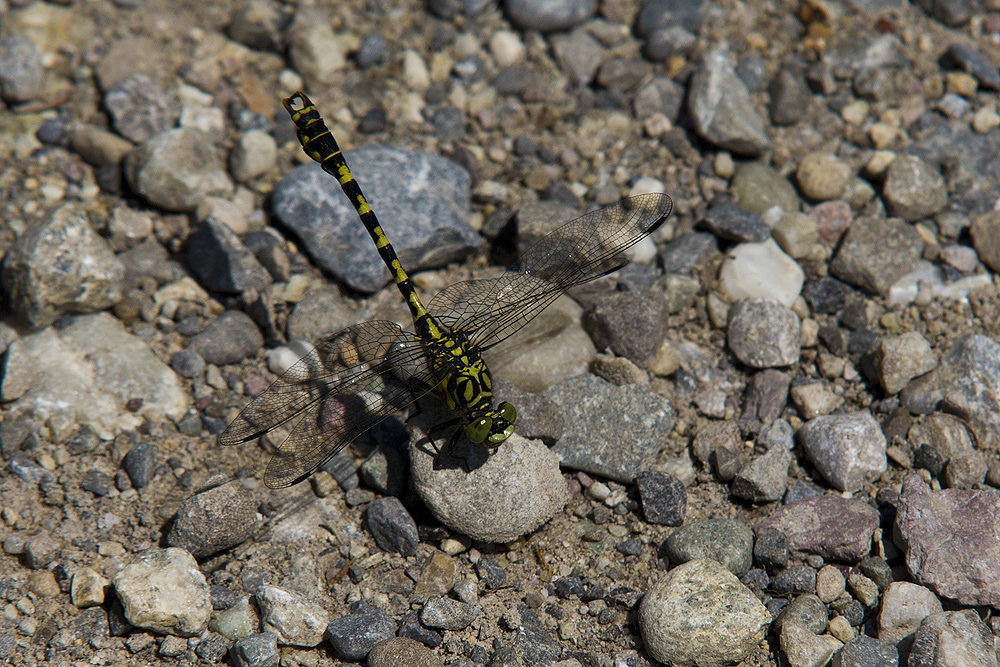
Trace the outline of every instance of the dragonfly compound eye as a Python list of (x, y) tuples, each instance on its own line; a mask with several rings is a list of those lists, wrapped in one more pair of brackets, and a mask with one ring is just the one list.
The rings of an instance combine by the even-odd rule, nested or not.
[(467, 437), (474, 443), (482, 443), (490, 433), (493, 421), (490, 417), (482, 417), (468, 424), (466, 428)]

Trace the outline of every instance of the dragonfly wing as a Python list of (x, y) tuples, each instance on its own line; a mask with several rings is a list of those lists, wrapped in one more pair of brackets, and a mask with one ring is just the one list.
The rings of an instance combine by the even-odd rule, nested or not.
[(626, 250), (659, 227), (672, 210), (672, 201), (667, 194), (645, 194), (623, 200), (613, 205), (598, 209), (569, 222), (546, 235), (522, 253), (518, 268), (493, 279), (468, 281), (447, 287), (431, 301), (430, 309), (448, 328), (467, 332), (473, 345), (486, 349), (507, 338), (525, 325), (567, 289), (615, 271), (627, 263)]
[(424, 346), (392, 321), (371, 321), (344, 330), (327, 338), (295, 364), (249, 404), (219, 438), (220, 444), (229, 445), (247, 442), (283, 426), (290, 433), (278, 446), (265, 471), (264, 481), (271, 489), (288, 486), (306, 477), (355, 439), (392, 413), (399, 411), (433, 388), (441, 371), (433, 372), (427, 365)]

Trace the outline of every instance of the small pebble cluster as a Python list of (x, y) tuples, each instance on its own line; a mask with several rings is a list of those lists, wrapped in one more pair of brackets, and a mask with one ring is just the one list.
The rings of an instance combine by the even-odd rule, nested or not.
[[(0, 288), (6, 317), (0, 324), (0, 663), (16, 665), (229, 664), (241, 667), (286, 665), (643, 667), (692, 665), (996, 667), (1000, 625), (1000, 218), (1000, 0), (588, 0), (249, 2), (0, 0)], [(675, 212), (655, 234), (630, 250), (631, 264), (562, 298), (489, 356), (497, 396), (518, 406), (517, 433), (491, 454), (462, 440), (442, 456), (425, 437), (451, 414), (431, 403), (407, 423), (391, 417), (294, 488), (270, 491), (255, 477), (282, 434), (235, 449), (214, 442), (238, 411), (325, 336), (368, 319), (408, 322), (407, 311), (340, 186), (303, 155), (279, 98), (306, 90), (322, 112), (426, 303), (441, 289), (508, 264), (540, 236), (591, 208), (650, 191), (671, 194)]]

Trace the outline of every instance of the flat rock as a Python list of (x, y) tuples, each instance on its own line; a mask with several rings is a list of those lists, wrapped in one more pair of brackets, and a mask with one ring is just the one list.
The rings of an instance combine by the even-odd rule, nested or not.
[[(59, 414), (70, 420), (70, 424), (86, 425), (102, 438), (109, 439), (118, 431), (137, 429), (142, 421), (142, 415), (146, 414), (180, 420), (187, 411), (189, 400), (174, 371), (157, 359), (142, 340), (126, 331), (120, 321), (105, 313), (77, 317), (70, 326), (60, 329), (46, 329), (22, 338), (23, 350), (16, 358), (31, 366), (25, 369), (7, 367), (4, 378), (31, 375), (30, 387), (11, 406), (11, 410), (31, 413), (43, 421)], [(137, 412), (125, 411), (125, 403), (136, 398), (142, 399), (142, 408)]]
[(875, 218), (860, 216), (853, 222), (830, 264), (830, 272), (841, 280), (876, 294), (887, 295), (890, 287), (906, 274), (920, 258), (923, 251), (923, 241), (913, 226), (898, 218)]
[(172, 546), (183, 548), (196, 557), (204, 557), (240, 544), (253, 535), (258, 525), (255, 502), (248, 489), (238, 481), (234, 480), (223, 485), (211, 488), (186, 499), (179, 510), (167, 536), (167, 543)]
[(879, 425), (868, 410), (851, 414), (825, 415), (814, 418), (802, 426), (796, 434), (808, 458), (834, 487), (842, 491), (858, 491), (867, 483), (879, 477), (886, 469), (886, 439)]
[(261, 612), (261, 621), (263, 629), (274, 634), (279, 644), (306, 647), (315, 647), (322, 641), (324, 633), (330, 620), (328, 612), (317, 604), (308, 601), (298, 594), (273, 585), (264, 585), (255, 593), (254, 597)]
[(778, 529), (786, 535), (789, 550), (796, 555), (815, 554), (827, 559), (850, 563), (857, 562), (869, 553), (873, 533), (878, 526), (879, 514), (875, 509), (860, 500), (831, 495), (823, 495), (791, 503), (781, 508), (772, 515), (758, 522), (756, 528), (767, 527)]
[(765, 131), (765, 124), (753, 105), (747, 88), (734, 71), (731, 59), (724, 51), (717, 50), (706, 54), (693, 75), (689, 85), (688, 106), (698, 134), (718, 147), (741, 155), (758, 156), (770, 147), (771, 141)]
[(212, 610), (209, 587), (194, 558), (186, 551), (176, 548), (159, 549), (153, 548), (119, 571), (113, 580), (116, 593), (122, 604), (125, 616), (132, 625), (164, 634), (182, 636), (197, 636), (206, 630)]
[(124, 162), (124, 172), (133, 189), (153, 204), (170, 211), (192, 212), (203, 198), (214, 195), (226, 196), (233, 190), (233, 183), (228, 174), (221, 153), (214, 144), (210, 136), (199, 130), (180, 128), (165, 131), (153, 136), (127, 155)]
[(916, 475), (910, 475), (904, 481), (896, 518), (896, 524), (906, 552), (907, 569), (917, 582), (934, 590), (938, 595), (953, 599), (964, 605), (997, 605), (1000, 601), (1000, 497), (993, 489), (950, 489), (934, 492)]

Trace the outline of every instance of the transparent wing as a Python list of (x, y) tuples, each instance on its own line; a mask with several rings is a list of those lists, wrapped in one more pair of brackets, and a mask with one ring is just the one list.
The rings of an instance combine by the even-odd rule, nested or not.
[(427, 365), (425, 347), (393, 322), (378, 320), (353, 326), (327, 338), (296, 363), (250, 403), (219, 437), (220, 445), (233, 445), (247, 442), (283, 426), (290, 430), (268, 463), (264, 477), (265, 484), (272, 489), (289, 486), (308, 476), (356, 438), (390, 415), (402, 409), (433, 388), (446, 369), (433, 370)]
[(493, 279), (465, 281), (442, 290), (430, 303), (429, 309), (450, 331), (465, 331), (473, 345), (485, 350), (507, 338), (525, 325), (567, 289), (615, 271), (628, 263), (624, 251), (657, 229), (672, 211), (672, 201), (667, 194), (643, 194), (588, 213), (552, 231), (527, 249), (521, 256), (518, 268)]

